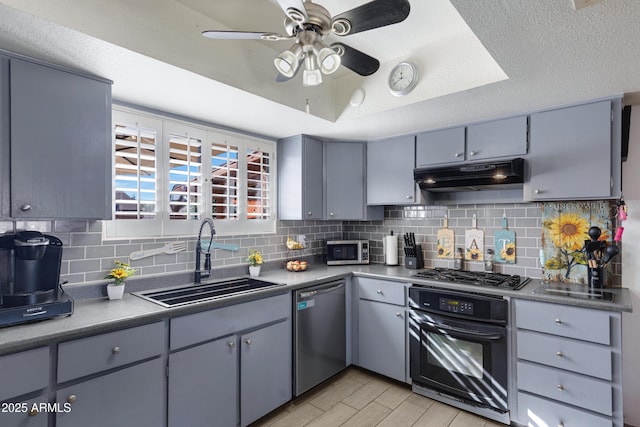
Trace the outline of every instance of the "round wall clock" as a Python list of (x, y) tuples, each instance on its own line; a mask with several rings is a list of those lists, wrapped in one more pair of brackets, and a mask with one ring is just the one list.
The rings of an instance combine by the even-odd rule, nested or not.
[(408, 94), (417, 85), (419, 78), (419, 72), (418, 68), (414, 63), (408, 62), (402, 62), (395, 66), (390, 73), (388, 81), (389, 88), (392, 94), (396, 96), (402, 96)]

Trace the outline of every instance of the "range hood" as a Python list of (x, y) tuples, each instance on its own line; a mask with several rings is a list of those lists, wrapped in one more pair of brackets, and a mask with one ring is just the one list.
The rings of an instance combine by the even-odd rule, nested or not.
[(524, 180), (524, 170), (525, 162), (523, 158), (517, 158), (509, 160), (493, 161), (453, 166), (414, 168), (414, 179), (423, 191), (438, 192), (469, 191), (504, 189), (522, 188)]

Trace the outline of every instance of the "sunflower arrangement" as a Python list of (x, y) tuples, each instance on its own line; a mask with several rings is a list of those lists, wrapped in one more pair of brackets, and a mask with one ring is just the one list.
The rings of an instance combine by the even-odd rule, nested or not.
[(249, 251), (249, 255), (247, 258), (247, 263), (248, 261), (251, 266), (258, 266), (262, 264), (263, 263), (263, 259), (261, 254), (258, 250), (254, 250), (252, 249), (250, 250)]
[(479, 260), (482, 253), (481, 252), (478, 248), (468, 248), (466, 251), (466, 259), (471, 260)]
[(437, 257), (442, 258), (449, 258), (451, 254), (451, 252), (449, 248), (438, 244), (437, 247)]
[(500, 250), (500, 257), (504, 260), (508, 262), (511, 261), (515, 261), (516, 253), (516, 249), (515, 244), (516, 243), (512, 242), (507, 244)]
[(113, 279), (115, 285), (122, 285), (125, 279), (134, 275), (136, 270), (128, 264), (117, 260), (115, 262), (115, 266), (103, 279)]

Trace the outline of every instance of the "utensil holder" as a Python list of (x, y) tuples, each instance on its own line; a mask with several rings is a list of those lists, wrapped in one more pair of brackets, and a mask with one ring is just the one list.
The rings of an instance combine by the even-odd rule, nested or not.
[(589, 267), (588, 270), (588, 285), (590, 290), (601, 290), (604, 288), (605, 276), (604, 278), (605, 271), (604, 273), (604, 268), (600, 267)]
[(422, 250), (421, 245), (415, 245), (415, 256), (405, 256), (405, 268), (412, 269), (420, 269), (424, 268), (424, 259)]

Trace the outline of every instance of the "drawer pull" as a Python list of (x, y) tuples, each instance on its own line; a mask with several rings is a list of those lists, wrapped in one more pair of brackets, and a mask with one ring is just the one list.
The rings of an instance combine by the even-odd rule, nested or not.
[(72, 394), (67, 397), (66, 402), (71, 404), (75, 402), (77, 400), (77, 396)]
[(28, 204), (25, 204), (21, 206), (20, 210), (24, 212), (30, 211), (32, 208), (32, 206)]
[(111, 353), (114, 355), (116, 355), (120, 353), (121, 352), (121, 348), (118, 346), (116, 346), (112, 348)]
[(38, 413), (39, 413), (34, 404), (34, 406), (28, 412), (28, 416), (31, 417), (38, 415)]
[(562, 320), (558, 318), (556, 320), (555, 318), (555, 322), (558, 326), (559, 325), (563, 324)]
[(559, 422), (561, 423), (558, 423), (557, 427), (564, 427), (564, 423), (563, 422)]
[(251, 339), (246, 339), (245, 342), (247, 345), (251, 345), (252, 341)]
[(564, 355), (561, 351), (557, 351), (559, 352), (556, 352), (556, 356), (562, 358), (564, 357)]
[(383, 295), (383, 291), (379, 289), (375, 292), (379, 295)]
[(234, 348), (236, 345), (237, 344), (233, 341), (231, 341), (227, 343), (229, 347), (230, 348)]
[(396, 315), (398, 318), (402, 318), (403, 317), (401, 313), (399, 312), (397, 312)]
[(565, 389), (563, 385), (561, 384), (559, 384), (556, 386), (557, 390), (562, 391), (566, 390)]

